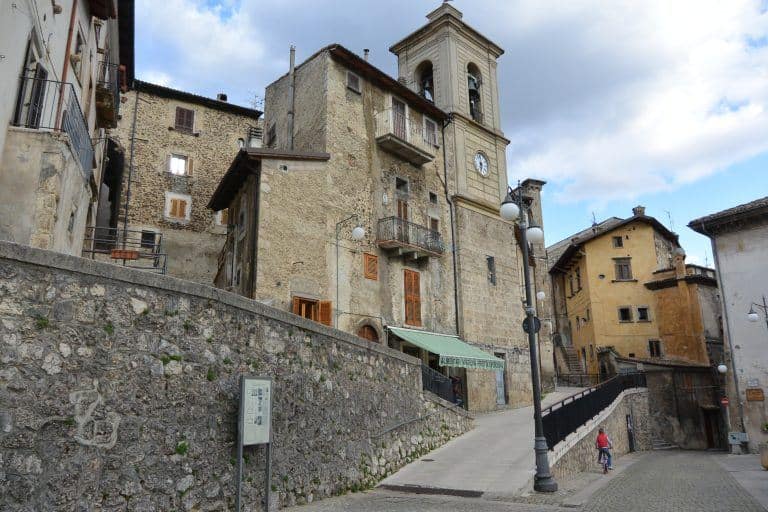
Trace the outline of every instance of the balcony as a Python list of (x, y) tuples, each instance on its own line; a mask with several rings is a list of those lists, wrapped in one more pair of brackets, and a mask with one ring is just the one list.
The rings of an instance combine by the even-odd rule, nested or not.
[(102, 61), (98, 63), (97, 74), (97, 80), (95, 92), (96, 116), (96, 126), (100, 128), (115, 128), (117, 124), (120, 94), (119, 85), (119, 69), (117, 64), (112, 64), (106, 61)]
[(90, 226), (86, 228), (82, 253), (82, 257), (103, 261), (136, 269), (162, 274), (167, 274), (167, 255), (164, 251), (162, 243), (162, 233), (150, 231), (125, 230), (118, 228)]
[(437, 131), (430, 134), (425, 134), (422, 122), (411, 119), (405, 115), (390, 108), (376, 113), (376, 141), (384, 150), (394, 154), (415, 165), (420, 166), (435, 159), (437, 140)]
[(424, 226), (419, 225), (397, 217), (389, 217), (378, 220), (377, 244), (380, 248), (395, 250), (398, 255), (411, 256), (414, 260), (423, 257), (437, 257), (442, 255), (445, 249), (439, 232), (431, 230)]
[(87, 124), (83, 115), (74, 87), (70, 83), (48, 80), (46, 78), (47, 74), (41, 67), (34, 76), (21, 77), (19, 91), (14, 112), (13, 125), (24, 128), (44, 131), (63, 132), (68, 135), (71, 148), (79, 163), (86, 178), (90, 179), (93, 170), (94, 152)]

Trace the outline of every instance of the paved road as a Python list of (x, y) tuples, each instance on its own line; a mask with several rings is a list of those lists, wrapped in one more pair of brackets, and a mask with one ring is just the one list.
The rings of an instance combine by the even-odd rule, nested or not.
[[(626, 462), (632, 462), (610, 477), (596, 476), (603, 481), (602, 487), (596, 486), (593, 494), (587, 498), (582, 506), (569, 509), (590, 512), (763, 512), (767, 511), (730, 475), (740, 473), (749, 473), (744, 478), (745, 486), (760, 498), (768, 486), (768, 471), (760, 472), (755, 466), (756, 458), (735, 460), (721, 453), (678, 451), (656, 451), (627, 458)], [(510, 497), (505, 499), (491, 499), (486, 495), (474, 498), (394, 492), (378, 488), (371, 491), (334, 498), (287, 510), (291, 512), (447, 512), (551, 512), (568, 510), (553, 495), (538, 495)], [(595, 480), (595, 476), (586, 474), (576, 479), (582, 486)], [(573, 492), (564, 492), (561, 497), (571, 499)], [(623, 464), (619, 458), (616, 464)]]
[[(645, 456), (615, 478), (604, 488), (596, 492), (583, 508), (584, 512), (690, 512), (765, 512), (765, 510), (717, 461), (725, 455), (717, 453), (682, 451), (656, 451)], [(768, 486), (768, 472), (763, 482)]]
[[(380, 484), (387, 486), (413, 486), (455, 490), (471, 491), (493, 497), (508, 497), (517, 494), (534, 475), (533, 428), (533, 407), (525, 407), (478, 416), (473, 430), (439, 448), (387, 478)], [(559, 388), (557, 392), (548, 394), (542, 404), (547, 406), (577, 392), (581, 388)]]

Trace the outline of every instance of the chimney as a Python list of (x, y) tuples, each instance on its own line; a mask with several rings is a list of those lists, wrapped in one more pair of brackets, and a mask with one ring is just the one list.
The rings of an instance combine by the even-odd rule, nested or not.
[(645, 214), (645, 207), (640, 205), (636, 206), (632, 210), (634, 216), (644, 216)]
[(217, 100), (222, 102), (226, 102), (228, 101), (227, 94), (223, 93), (218, 93), (217, 96)]
[(371, 51), (367, 48), (365, 48), (364, 51), (364, 60), (367, 61), (368, 61), (369, 57), (369, 52)]

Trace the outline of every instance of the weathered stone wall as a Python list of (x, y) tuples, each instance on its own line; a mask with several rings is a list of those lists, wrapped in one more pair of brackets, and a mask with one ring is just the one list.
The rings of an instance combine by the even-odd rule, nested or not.
[[(220, 290), (171, 278), (1, 242), (0, 251), (0, 509), (10, 511), (59, 510), (227, 510), (233, 507), (238, 378), (243, 374), (270, 375), (274, 380), (272, 491), (281, 505), (299, 503), (371, 485), (408, 461), (471, 427), (469, 416), (421, 393), (419, 362), (403, 354)], [(244, 503), (255, 510), (263, 494), (263, 449), (245, 450)]]
[[(217, 270), (217, 258), (225, 239), (227, 225), (222, 225), (207, 205), (215, 189), (239, 150), (239, 139), (245, 139), (248, 127), (257, 125), (256, 118), (229, 111), (161, 95), (139, 89), (133, 161), (134, 171), (131, 178), (130, 199), (127, 198), (132, 125), (137, 92), (133, 90), (125, 94), (127, 100), (121, 107), (122, 116), (112, 137), (124, 148), (126, 154), (122, 188), (121, 206), (128, 200), (128, 229), (162, 232), (165, 251), (168, 255), (168, 274), (204, 284), (212, 284)], [(190, 220), (174, 220), (166, 215), (166, 191), (190, 196)], [(194, 110), (194, 134), (174, 130), (176, 106)], [(187, 157), (191, 168), (187, 176), (172, 175), (169, 170), (169, 159), (171, 154)], [(120, 208), (121, 228), (125, 209)]]
[(627, 415), (631, 415), (634, 428), (634, 451), (642, 451), (651, 449), (651, 441), (649, 415), (649, 393), (643, 389), (631, 389), (624, 392), (604, 411), (556, 446), (550, 456), (551, 472), (556, 479), (564, 479), (585, 471), (593, 470), (597, 465), (597, 451), (595, 443), (599, 428), (603, 427), (614, 445), (611, 452), (616, 465), (616, 458), (629, 452), (629, 439), (627, 425)]
[(0, 238), (40, 248), (53, 250), (67, 254), (80, 254), (91, 195), (88, 182), (70, 146), (68, 136), (62, 133), (57, 133), (10, 127), (7, 132), (5, 148), (0, 163)]

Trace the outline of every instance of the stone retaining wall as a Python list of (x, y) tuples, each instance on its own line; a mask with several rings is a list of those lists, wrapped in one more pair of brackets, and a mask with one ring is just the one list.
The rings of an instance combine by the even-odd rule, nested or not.
[(651, 446), (648, 394), (647, 389), (641, 388), (625, 391), (606, 409), (567, 438), (556, 445), (550, 456), (551, 470), (556, 479), (565, 479), (582, 472), (594, 470), (597, 466), (597, 453), (595, 442), (600, 426), (604, 428), (611, 439), (613, 446), (612, 455), (614, 459), (629, 452), (629, 441), (626, 416), (631, 414), (634, 426), (635, 451), (649, 450)]
[[(184, 281), (0, 241), (0, 509), (5, 511), (230, 510), (235, 502), (235, 453), (238, 377), (242, 374), (272, 375), (275, 384), (273, 469), (271, 487), (279, 505), (284, 506), (367, 487), (406, 463), (471, 428), (471, 416), (421, 391), (420, 362), (404, 354), (220, 290)], [(247, 447), (243, 487), (246, 510), (258, 510), (263, 494), (263, 449)]]

